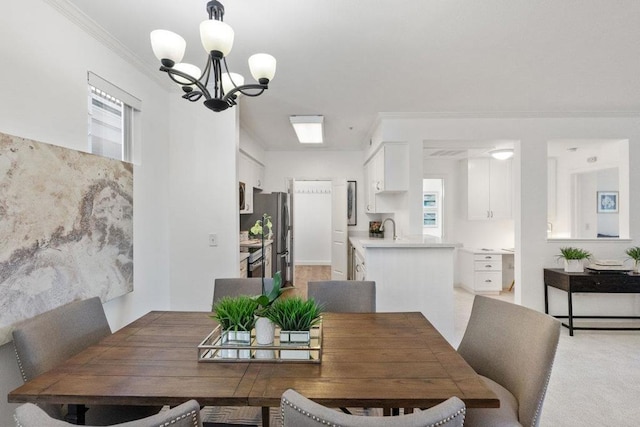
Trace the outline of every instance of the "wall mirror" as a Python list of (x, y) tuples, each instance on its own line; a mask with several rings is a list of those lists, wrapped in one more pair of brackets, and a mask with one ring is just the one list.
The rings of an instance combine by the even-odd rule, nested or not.
[(547, 235), (548, 239), (622, 239), (629, 238), (629, 140), (577, 140), (552, 140), (547, 143), (548, 167), (548, 193), (547, 208), (548, 214)]

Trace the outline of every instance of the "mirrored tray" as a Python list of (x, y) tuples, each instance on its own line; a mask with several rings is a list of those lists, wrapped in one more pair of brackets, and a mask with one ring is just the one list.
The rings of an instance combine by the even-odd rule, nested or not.
[(256, 343), (255, 328), (251, 332), (249, 343), (226, 342), (223, 338), (224, 334), (219, 325), (198, 345), (198, 362), (253, 362), (268, 363), (272, 362), (279, 363), (321, 363), (322, 355), (322, 320), (310, 330), (310, 344), (284, 344), (280, 342), (280, 329), (276, 327), (274, 343), (270, 345), (260, 345)]

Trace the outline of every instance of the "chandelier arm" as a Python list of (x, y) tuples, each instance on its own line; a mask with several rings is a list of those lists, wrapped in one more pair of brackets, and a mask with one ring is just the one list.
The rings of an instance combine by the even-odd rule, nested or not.
[(165, 72), (169, 75), (170, 79), (176, 83), (182, 86), (186, 86), (182, 82), (178, 81), (174, 76), (175, 75), (179, 76), (191, 82), (191, 84), (196, 85), (200, 91), (205, 97), (206, 99), (210, 99), (211, 97), (209, 92), (203, 84), (198, 80), (194, 78), (190, 75), (186, 73), (174, 69), (161, 66), (160, 70)]
[(220, 61), (217, 59), (212, 59), (213, 64), (214, 80), (214, 86), (215, 98), (222, 99), (224, 96), (224, 91), (222, 85), (222, 73)]
[[(268, 88), (266, 85), (256, 84), (249, 84), (237, 87), (236, 87), (230, 91), (224, 96), (224, 100), (232, 99), (230, 98), (235, 95), (235, 93), (239, 92), (246, 96), (252, 97), (256, 97), (262, 94)], [(250, 93), (244, 91), (246, 90), (255, 90), (260, 90), (256, 93)]]
[(198, 91), (191, 91), (182, 95), (182, 98), (186, 99), (192, 102), (195, 102), (201, 99), (203, 95), (203, 93)]

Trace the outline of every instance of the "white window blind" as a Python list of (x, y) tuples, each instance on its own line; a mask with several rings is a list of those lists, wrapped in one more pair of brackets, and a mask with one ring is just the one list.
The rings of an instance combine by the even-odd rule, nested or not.
[(89, 101), (88, 110), (89, 114), (88, 135), (89, 151), (95, 154), (124, 161), (133, 162), (134, 158), (134, 147), (137, 139), (138, 142), (135, 115), (140, 111), (141, 101), (96, 75), (88, 72), (89, 94)]

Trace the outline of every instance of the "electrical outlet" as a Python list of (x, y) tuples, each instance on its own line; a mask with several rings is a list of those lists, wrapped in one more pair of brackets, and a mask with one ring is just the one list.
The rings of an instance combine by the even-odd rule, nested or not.
[(216, 233), (213, 233), (209, 234), (209, 246), (211, 246), (213, 247), (218, 245), (218, 238)]

